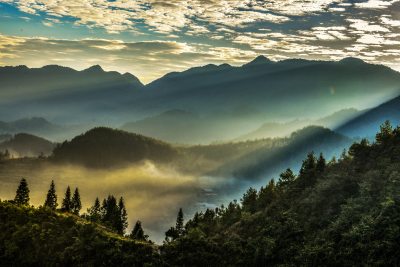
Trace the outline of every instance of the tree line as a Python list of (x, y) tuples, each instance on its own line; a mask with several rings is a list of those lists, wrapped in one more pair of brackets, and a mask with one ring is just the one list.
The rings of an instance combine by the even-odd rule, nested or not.
[[(57, 195), (54, 180), (52, 180), (43, 205), (42, 207), (54, 211), (73, 214), (89, 221), (103, 225), (120, 235), (124, 235), (128, 226), (128, 217), (123, 196), (118, 199), (114, 195), (110, 195), (101, 202), (97, 196), (93, 205), (86, 210), (88, 211), (80, 216), (80, 213), (82, 206), (79, 189), (76, 187), (72, 195), (70, 186), (68, 185), (61, 203), (61, 208), (58, 209)], [(30, 190), (26, 179), (22, 178), (19, 184), (14, 198), (11, 203), (21, 206), (30, 206)], [(148, 235), (145, 234), (140, 220), (138, 220), (128, 236), (135, 240), (148, 241)]]

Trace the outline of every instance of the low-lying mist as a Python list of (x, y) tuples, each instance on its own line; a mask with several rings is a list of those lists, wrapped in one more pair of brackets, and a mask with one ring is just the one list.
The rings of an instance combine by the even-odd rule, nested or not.
[(150, 235), (151, 240), (160, 243), (164, 238), (165, 231), (175, 224), (176, 216), (179, 208), (183, 208), (186, 220), (195, 212), (206, 208), (218, 206), (240, 196), (245, 188), (250, 186), (249, 181), (242, 181), (233, 177), (218, 177), (204, 176), (198, 173), (194, 174), (187, 172), (177, 171), (176, 165), (167, 166), (146, 161), (121, 168), (95, 169), (74, 165), (62, 165), (43, 160), (24, 158), (26, 159), (16, 159), (0, 163), (0, 199), (14, 199), (16, 189), (21, 178), (26, 178), (30, 189), (30, 204), (36, 206), (43, 205), (51, 180), (55, 181), (59, 208), (68, 184), (73, 191), (78, 186), (81, 196), (82, 206), (81, 215), (94, 203), (95, 198), (99, 196), (100, 202), (110, 194), (119, 197), (123, 195), (127, 209), (129, 226), (127, 232), (129, 233), (137, 220), (141, 220), (146, 233)]
[[(15, 163), (10, 166), (1, 166), (0, 177), (1, 199), (13, 199), (19, 180), (23, 177), (27, 179), (30, 190), (31, 204), (36, 206), (43, 205), (51, 180), (55, 180), (59, 206), (63, 198), (66, 187), (70, 184), (72, 191), (77, 186), (80, 191), (83, 209), (81, 213), (94, 203), (95, 198), (99, 197), (100, 201), (108, 195), (123, 196), (125, 200), (128, 214), (129, 225), (128, 232), (137, 220), (141, 220), (147, 232), (154, 241), (160, 242), (163, 238), (163, 233), (174, 223), (178, 209), (181, 207), (188, 212), (198, 205), (203, 191), (199, 179), (189, 175), (183, 175), (169, 168), (157, 166), (150, 162), (144, 162), (140, 164), (120, 169), (96, 170), (73, 165), (55, 165), (44, 162), (35, 166), (27, 163)], [(32, 167), (23, 166), (28, 164)]]

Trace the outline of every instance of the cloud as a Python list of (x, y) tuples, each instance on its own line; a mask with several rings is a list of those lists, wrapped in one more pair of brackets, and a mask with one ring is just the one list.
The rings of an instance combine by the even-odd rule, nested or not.
[(359, 31), (368, 32), (390, 32), (390, 30), (380, 25), (375, 24), (371, 24), (367, 21), (360, 19), (347, 19), (347, 21), (351, 22), (350, 27), (355, 29)]
[(393, 20), (389, 18), (385, 17), (382, 17), (381, 20), (382, 23), (386, 25), (388, 25), (394, 27), (400, 27), (400, 20)]
[(133, 1), (121, 0), (117, 1), (99, 0), (94, 1), (76, 0), (65, 1), (61, 0), (1, 0), (0, 2), (11, 3), (23, 12), (30, 14), (45, 14), (52, 18), (58, 18), (65, 17), (74, 19), (76, 25), (86, 25), (90, 27), (100, 27), (105, 29), (110, 33), (116, 33), (130, 29), (135, 29), (140, 21), (144, 22), (146, 26), (160, 33), (170, 33), (183, 30), (185, 28), (200, 22), (217, 26), (238, 27), (253, 23), (260, 22), (282, 23), (290, 20), (287, 16), (297, 16), (319, 12), (326, 12), (328, 7), (334, 3), (340, 3), (342, 0), (274, 0), (270, 1), (238, 0), (177, 0), (168, 2), (156, 0), (137, 0)]
[(256, 56), (255, 52), (243, 49), (228, 47), (215, 47), (198, 44), (190, 44), (182, 42), (168, 41), (126, 42), (119, 40), (93, 39), (69, 40), (32, 37), (28, 38), (0, 35), (0, 65), (18, 65), (23, 64), (33, 67), (39, 67), (50, 64), (55, 64), (72, 67), (76, 69), (84, 69), (98, 63), (107, 70), (113, 70), (132, 73), (138, 76), (143, 82), (148, 82), (172, 71), (177, 71), (200, 65), (226, 62), (232, 64), (243, 64)]
[(389, 39), (384, 36), (376, 34), (364, 34), (366, 35), (362, 35), (357, 41), (359, 43), (365, 44), (380, 45), (399, 45), (400, 43), (400, 41), (396, 40)]
[(384, 0), (367, 0), (369, 1), (359, 3), (355, 3), (355, 7), (359, 8), (368, 9), (385, 9), (389, 7), (394, 4), (394, 3), (400, 1), (398, 0), (390, 0), (392, 1)]

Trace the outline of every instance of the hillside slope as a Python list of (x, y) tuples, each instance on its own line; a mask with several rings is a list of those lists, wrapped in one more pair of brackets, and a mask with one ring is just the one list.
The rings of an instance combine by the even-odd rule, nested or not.
[(25, 117), (28, 113), (36, 117), (44, 117), (60, 123), (69, 123), (74, 124), (84, 122), (89, 122), (105, 116), (111, 120), (116, 113), (125, 107), (127, 102), (132, 100), (143, 85), (136, 77), (130, 74), (121, 74), (117, 72), (107, 72), (97, 65), (81, 71), (55, 65), (50, 65), (39, 68), (29, 68), (25, 66), (9, 67), (0, 67), (0, 79), (2, 82), (2, 89), (0, 93), (0, 107), (1, 115), (0, 120), (13, 120)]
[(297, 176), (289, 170), (284, 171), (277, 182), (271, 182), (258, 190), (250, 188), (243, 196), (240, 203), (233, 201), (229, 205), (196, 213), (186, 224), (181, 234), (174, 234), (175, 228), (171, 228), (168, 242), (162, 247), (164, 260), (173, 266), (189, 265), (194, 266), (397, 266), (400, 262), (399, 251), (400, 193), (400, 128), (393, 129), (388, 125), (384, 125), (376, 137), (376, 143), (370, 144), (364, 140), (351, 146), (347, 155), (343, 155), (338, 161), (326, 162), (309, 154), (303, 162), (301, 170)]
[(10, 203), (0, 201), (0, 266), (141, 266), (157, 262), (157, 254), (155, 248), (151, 244), (138, 242), (122, 237), (99, 225), (92, 223), (70, 214), (54, 212), (48, 209), (23, 206), (17, 206)]
[(344, 134), (349, 136), (360, 137), (366, 137), (371, 138), (378, 130), (380, 125), (386, 120), (390, 120), (394, 125), (400, 124), (400, 96), (399, 96), (369, 110), (337, 128), (337, 131)]
[(10, 150), (9, 151), (13, 157), (36, 157), (42, 155), (47, 156), (51, 154), (55, 146), (55, 144), (47, 140), (30, 134), (21, 133), (15, 135), (10, 139), (0, 143), (0, 151)]
[(176, 157), (178, 152), (170, 145), (154, 139), (140, 135), (130, 133), (119, 130), (114, 130), (110, 128), (98, 127), (72, 139), (71, 141), (66, 141), (54, 149), (52, 159), (57, 162), (79, 164), (91, 167), (103, 167), (120, 166), (128, 164), (132, 164), (144, 160), (149, 160), (160, 163), (166, 163), (171, 161)]
[[(148, 97), (159, 108), (164, 109), (177, 108), (199, 113), (200, 114), (216, 112), (231, 112), (243, 106), (252, 108), (261, 112), (265, 119), (278, 118), (295, 118), (299, 115), (312, 117), (316, 114), (328, 114), (344, 108), (351, 107), (364, 109), (369, 107), (363, 105), (370, 103), (382, 102), (390, 97), (400, 93), (398, 85), (400, 81), (400, 74), (385, 66), (369, 64), (358, 59), (349, 58), (338, 61), (315, 61), (295, 59), (274, 62), (260, 56), (252, 62), (240, 67), (234, 67), (227, 65), (208, 65), (191, 69), (178, 73), (171, 73), (145, 86)], [(361, 103), (360, 106), (354, 106), (354, 103)]]
[(228, 162), (216, 170), (216, 174), (228, 172), (239, 178), (246, 180), (256, 180), (274, 177), (279, 171), (288, 166), (296, 170), (300, 167), (304, 154), (313, 151), (316, 153), (323, 153), (329, 158), (340, 155), (343, 150), (352, 143), (351, 139), (325, 128), (317, 126), (308, 126), (291, 134), (288, 138), (275, 139), (275, 143), (280, 144), (267, 149), (262, 147), (255, 149), (233, 161)]

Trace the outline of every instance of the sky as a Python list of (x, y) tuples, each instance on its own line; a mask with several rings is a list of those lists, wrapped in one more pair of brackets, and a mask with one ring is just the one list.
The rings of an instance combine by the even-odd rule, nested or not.
[(0, 0), (0, 66), (17, 65), (26, 65), (30, 67), (38, 67), (55, 64), (66, 66), (81, 70), (96, 64), (100, 65), (106, 70), (132, 73), (145, 83), (150, 82), (171, 71), (181, 71), (191, 67), (212, 63), (219, 64), (226, 63), (237, 66), (248, 62), (260, 55), (264, 55), (272, 60), (282, 60), (288, 58), (298, 58), (328, 60), (336, 60), (346, 57), (357, 57), (374, 64), (383, 64), (400, 71), (400, 0), (235, 0), (78, 0)]

